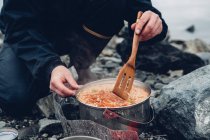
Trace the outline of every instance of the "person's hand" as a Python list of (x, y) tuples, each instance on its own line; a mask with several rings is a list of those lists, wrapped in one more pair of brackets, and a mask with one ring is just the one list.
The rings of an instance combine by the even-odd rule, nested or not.
[(66, 67), (62, 66), (58, 66), (54, 68), (51, 74), (50, 87), (50, 89), (58, 94), (63, 97), (72, 96), (76, 95), (75, 94), (75, 92), (79, 87), (75, 80), (73, 78), (70, 72)]
[(153, 38), (154, 37), (161, 33), (163, 29), (162, 21), (160, 17), (155, 13), (151, 11), (147, 11), (143, 13), (142, 12), (138, 13), (142, 16), (138, 19), (137, 18), (137, 22), (132, 24), (131, 27), (132, 30), (135, 30), (135, 32), (138, 36), (140, 33), (140, 41), (146, 41)]

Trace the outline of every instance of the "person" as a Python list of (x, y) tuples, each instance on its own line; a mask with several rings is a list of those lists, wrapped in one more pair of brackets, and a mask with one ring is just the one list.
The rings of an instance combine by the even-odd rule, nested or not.
[[(37, 100), (49, 94), (51, 90), (64, 97), (69, 96), (74, 96), (76, 91), (79, 87), (65, 64), (61, 61), (60, 56), (68, 53), (71, 61), (70, 65), (75, 67), (77, 71), (83, 71), (87, 70), (115, 33), (116, 35), (124, 25), (124, 20), (128, 21), (130, 27), (141, 39), (142, 43), (146, 42), (154, 43), (160, 41), (165, 38), (167, 31), (167, 26), (160, 13), (157, 9), (152, 6), (151, 0), (74, 0), (76, 1), (68, 0), (57, 1), (55, 0), (4, 0), (3, 7), (0, 16), (0, 24), (1, 30), (5, 35), (3, 47), (0, 53), (0, 107), (7, 112), (14, 114), (22, 114), (31, 110)], [(136, 17), (138, 12), (142, 12), (140, 19), (136, 23)], [(69, 87), (64, 86), (68, 83)]]

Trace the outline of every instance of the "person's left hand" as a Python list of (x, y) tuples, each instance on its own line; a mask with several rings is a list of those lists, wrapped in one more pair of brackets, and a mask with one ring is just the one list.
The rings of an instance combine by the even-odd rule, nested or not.
[(142, 16), (137, 20), (137, 22), (132, 24), (131, 27), (132, 30), (135, 30), (135, 33), (139, 35), (140, 33), (140, 41), (146, 41), (153, 38), (154, 37), (161, 33), (163, 28), (162, 21), (160, 17), (155, 13), (151, 11), (147, 11), (143, 13), (142, 12), (138, 13)]

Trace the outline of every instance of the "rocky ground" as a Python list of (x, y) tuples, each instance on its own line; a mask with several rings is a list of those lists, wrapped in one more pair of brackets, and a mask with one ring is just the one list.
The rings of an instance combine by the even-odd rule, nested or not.
[[(61, 127), (55, 119), (55, 116), (52, 115), (46, 116), (46, 113), (43, 113), (36, 107), (31, 115), (29, 115), (22, 118), (14, 118), (7, 116), (0, 109), (0, 128), (9, 127), (17, 129), (21, 135), (27, 134), (29, 137), (26, 138), (22, 137), (24, 139), (36, 139), (40, 140), (45, 139), (54, 140), (59, 139), (63, 137), (63, 131), (52, 131), (56, 127), (52, 127), (52, 124), (56, 124), (55, 126), (61, 130)], [(91, 67), (91, 71), (97, 75), (99, 79), (104, 78), (112, 77), (116, 77), (120, 68), (123, 63), (121, 59), (122, 55), (123, 54), (119, 55), (120, 51), (115, 47), (119, 47), (119, 44), (125, 43), (126, 39), (125, 41), (123, 37), (115, 37), (107, 46)], [(156, 67), (154, 67), (154, 71), (149, 72), (145, 71), (146, 67), (152, 68), (153, 65), (145, 64), (144, 65), (140, 63), (137, 69), (136, 74), (136, 78), (150, 86), (152, 90), (152, 95), (151, 99), (154, 104), (156, 100), (160, 96), (162, 87), (163, 87), (181, 77), (185, 74), (185, 68), (181, 67), (174, 68), (173, 70), (170, 70), (171, 67), (164, 73), (157, 72)], [(209, 58), (210, 46), (201, 41), (197, 39), (198, 40), (188, 41), (176, 40), (163, 42), (162, 44), (172, 45), (178, 50), (182, 52), (186, 52), (194, 55), (199, 57), (205, 64), (209, 64)], [(152, 123), (151, 123), (147, 130), (139, 135), (140, 139), (151, 140), (164, 140), (169, 139), (170, 136), (160, 127), (156, 124), (156, 120)], [(149, 56), (143, 56), (146, 58), (139, 58), (138, 62), (145, 60), (150, 60)], [(144, 70), (140, 69), (141, 65), (144, 66)], [(185, 57), (187, 62), (190, 62), (186, 59), (193, 57)], [(0, 39), (0, 46), (2, 46), (2, 42)], [(159, 54), (160, 53), (165, 50), (160, 50)], [(161, 65), (161, 60), (155, 59), (158, 60)], [(171, 62), (175, 60), (170, 59)], [(154, 59), (154, 56), (150, 57)], [(157, 66), (156, 63), (153, 66)], [(162, 71), (159, 68), (158, 71)], [(199, 59), (199, 64), (201, 62)], [(189, 72), (193, 70), (192, 68)], [(31, 133), (31, 136), (28, 134)], [(159, 55), (160, 57), (163, 55)], [(155, 55), (158, 56), (158, 54)]]

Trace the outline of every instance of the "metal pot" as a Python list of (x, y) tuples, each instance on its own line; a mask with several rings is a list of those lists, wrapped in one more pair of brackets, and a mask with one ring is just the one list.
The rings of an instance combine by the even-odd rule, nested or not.
[(95, 137), (85, 136), (70, 136), (72, 137), (67, 137), (60, 140), (102, 140), (100, 139)]
[(12, 128), (1, 128), (0, 131), (0, 140), (17, 140), (18, 138), (18, 131), (16, 129)]
[[(150, 105), (150, 100), (151, 89), (143, 83), (139, 81), (135, 80), (134, 83), (135, 87), (143, 88), (149, 95), (150, 96), (143, 101), (137, 104), (132, 105), (124, 107), (109, 108), (105, 108), (95, 107), (85, 104), (80, 101), (78, 97), (81, 91), (82, 91), (89, 87), (109, 84), (114, 86), (115, 82), (116, 79), (111, 78), (109, 79), (105, 79), (92, 82), (85, 85), (79, 90), (77, 92), (77, 100), (79, 101), (80, 115), (81, 119), (86, 120), (91, 120), (108, 127), (111, 129), (116, 130), (133, 130), (138, 132), (144, 129), (145, 125), (149, 123), (153, 120), (154, 114), (153, 110)], [(114, 87), (109, 87), (112, 88)]]

